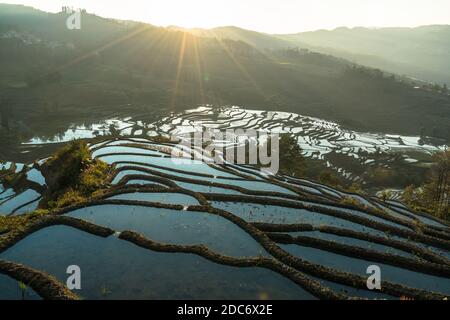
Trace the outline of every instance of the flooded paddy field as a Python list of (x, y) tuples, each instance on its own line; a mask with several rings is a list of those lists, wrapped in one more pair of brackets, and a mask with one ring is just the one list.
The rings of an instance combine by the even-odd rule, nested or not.
[[(294, 135), (307, 158), (318, 160), (348, 181), (363, 181), (361, 175), (370, 167), (390, 168), (405, 167), (420, 168), (429, 167), (431, 160), (431, 156), (435, 151), (443, 150), (444, 146), (442, 141), (437, 141), (424, 137), (377, 133), (367, 133), (348, 130), (335, 123), (292, 113), (251, 110), (238, 107), (221, 107), (203, 106), (180, 113), (172, 113), (157, 115), (150, 115), (143, 114), (130, 117), (118, 117), (87, 125), (73, 125), (66, 131), (51, 139), (35, 137), (21, 145), (22, 153), (38, 153), (41, 148), (48, 149), (53, 144), (58, 144), (77, 139), (87, 139), (109, 134), (120, 135), (130, 137), (135, 144), (141, 143), (140, 139), (160, 135), (183, 135), (204, 130), (231, 130), (235, 129), (254, 130), (261, 132), (282, 133), (288, 133)], [(216, 144), (227, 147), (233, 146), (233, 141), (217, 141)], [(110, 148), (101, 151), (107, 154)], [(133, 152), (133, 148), (127, 148), (128, 152)], [(153, 151), (141, 151), (145, 154)]]
[[(169, 126), (181, 123), (196, 121), (212, 112), (206, 108), (186, 112), (183, 116), (164, 119), (157, 127), (140, 125), (139, 137), (134, 135), (136, 126), (132, 119), (119, 121), (120, 134), (88, 140), (92, 157), (106, 162), (113, 170), (108, 188), (88, 201), (70, 206), (37, 219), (18, 231), (5, 230), (0, 233), (0, 299), (78, 298), (85, 299), (368, 299), (444, 299), (450, 295), (450, 224), (428, 215), (411, 211), (398, 201), (388, 201), (346, 192), (308, 180), (286, 176), (262, 174), (259, 170), (232, 164), (217, 165), (190, 159), (172, 159), (169, 154), (178, 146), (174, 143), (160, 141), (144, 134), (144, 130), (171, 133)], [(38, 209), (49, 184), (43, 167), (47, 159), (19, 166), (12, 162), (4, 165), (6, 170), (22, 173), (21, 188), (12, 189), (0, 184), (0, 211), (3, 216), (18, 218)], [(222, 110), (213, 125), (274, 127), (274, 123), (281, 123), (279, 130), (296, 130), (292, 124), (307, 120), (290, 115), (249, 112), (236, 108)], [(338, 128), (322, 123), (322, 127), (328, 130), (329, 139), (335, 144), (352, 144), (354, 154), (364, 138), (366, 151), (376, 146), (388, 149), (406, 147), (391, 139), (337, 134)], [(81, 290), (68, 291), (64, 288), (67, 277), (66, 268), (71, 265), (80, 266), (82, 276)], [(369, 290), (367, 286), (367, 267), (377, 265), (381, 270), (381, 290)], [(405, 138), (404, 145), (432, 152), (435, 147), (417, 144)], [(353, 199), (352, 205), (341, 201), (347, 198)]]

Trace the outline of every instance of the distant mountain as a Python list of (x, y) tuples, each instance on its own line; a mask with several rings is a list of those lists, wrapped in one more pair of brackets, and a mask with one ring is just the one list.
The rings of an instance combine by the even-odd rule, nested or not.
[(428, 81), (450, 84), (450, 25), (434, 25), (415, 28), (382, 28), (378, 29), (360, 28), (340, 28), (330, 31), (324, 30), (286, 35), (277, 35), (277, 38), (321, 52), (341, 57), (357, 63), (383, 69)]
[[(50, 125), (62, 125), (81, 115), (95, 117), (99, 106), (107, 113), (124, 112), (124, 106), (135, 106), (139, 111), (148, 112), (160, 108), (180, 110), (206, 103), (220, 105), (239, 105), (248, 108), (287, 111), (336, 121), (349, 128), (366, 131), (379, 131), (417, 135), (421, 134), (450, 139), (450, 98), (447, 88), (423, 87), (419, 84), (391, 74), (360, 66), (343, 59), (302, 49), (293, 49), (297, 40), (285, 40), (264, 34), (232, 27), (220, 28), (213, 31), (190, 31), (198, 35), (169, 28), (160, 28), (147, 24), (107, 19), (83, 12), (81, 30), (67, 30), (65, 23), (68, 15), (64, 12), (52, 14), (21, 6), (0, 5), (0, 123), (6, 124), (5, 118), (41, 129)], [(51, 124), (47, 121), (50, 114), (54, 120)]]
[(224, 27), (219, 27), (211, 29), (204, 29), (198, 28), (188, 29), (177, 27), (171, 27), (169, 29), (189, 32), (197, 36), (210, 38), (227, 39), (245, 42), (256, 48), (261, 50), (280, 49), (284, 49), (295, 46), (290, 40), (284, 40), (274, 36), (267, 34), (231, 26)]
[(343, 58), (355, 63), (396, 73), (429, 82), (450, 84), (450, 29), (450, 25), (436, 25), (413, 28), (382, 28), (378, 29), (360, 28), (338, 28), (331, 31), (323, 30), (293, 34), (273, 35), (247, 30), (231, 26), (208, 29), (185, 29), (177, 27), (172, 27), (173, 29), (187, 31), (197, 36), (222, 39), (229, 39), (246, 42), (259, 50), (285, 49), (298, 47)]

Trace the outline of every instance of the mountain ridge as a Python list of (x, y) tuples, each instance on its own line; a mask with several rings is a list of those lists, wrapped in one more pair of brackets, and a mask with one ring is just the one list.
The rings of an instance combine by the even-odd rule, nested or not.
[[(440, 40), (450, 38), (450, 25), (438, 24), (413, 27), (338, 27), (334, 29), (321, 29), (313, 31), (300, 32), (289, 34), (274, 34), (264, 33), (232, 26), (215, 27), (210, 29), (198, 28), (188, 28), (172, 27), (172, 28), (189, 32), (195, 35), (217, 38), (226, 38), (243, 41), (261, 50), (268, 49), (282, 49), (300, 47), (346, 59), (356, 63), (389, 71), (427, 82), (442, 83), (450, 84), (450, 69), (447, 62), (450, 55), (450, 43), (446, 42), (442, 43), (437, 42), (436, 53), (427, 53), (429, 47), (432, 52), (432, 46), (427, 44), (431, 39)], [(399, 46), (404, 47), (402, 51), (397, 53), (391, 49)], [(410, 48), (421, 50), (411, 56)], [(433, 37), (433, 33), (446, 33), (438, 37)], [(365, 33), (362, 37), (358, 37), (355, 33)], [(378, 48), (370, 43), (379, 43)], [(381, 35), (373, 37), (375, 33)], [(402, 35), (397, 33), (408, 33)]]
[[(123, 110), (123, 105), (133, 105), (137, 108), (182, 110), (205, 103), (220, 105), (240, 105), (248, 108), (286, 111), (336, 121), (349, 128), (361, 131), (380, 131), (416, 135), (423, 134), (448, 139), (450, 131), (448, 124), (450, 97), (431, 88), (413, 88), (420, 85), (407, 79), (355, 64), (345, 59), (297, 48), (266, 50), (256, 48), (244, 41), (225, 38), (208, 38), (141, 23), (125, 23), (88, 14), (84, 15), (81, 30), (70, 31), (65, 26), (65, 13), (44, 14), (32, 9), (22, 9), (37, 15), (35, 25), (21, 15), (5, 14), (0, 5), (0, 22), (8, 21), (7, 25), (0, 23), (0, 99), (3, 103), (3, 116), (22, 121), (43, 121), (51, 110), (71, 120), (76, 115), (90, 113), (93, 107), (102, 106), (110, 110)], [(41, 42), (28, 45), (16, 37), (1, 38), (12, 29), (38, 37)], [(257, 32), (248, 31), (245, 35), (259, 36)], [(18, 88), (9, 94), (11, 84)]]

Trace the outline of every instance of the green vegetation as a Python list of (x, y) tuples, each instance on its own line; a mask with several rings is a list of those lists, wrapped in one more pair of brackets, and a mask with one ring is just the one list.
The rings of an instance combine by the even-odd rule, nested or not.
[(19, 288), (21, 291), (22, 300), (25, 300), (26, 298), (27, 293), (28, 289), (27, 285), (21, 281), (18, 282)]
[(287, 134), (281, 136), (279, 143), (279, 157), (280, 173), (286, 175), (297, 177), (303, 177), (305, 173), (306, 169), (306, 163), (305, 159), (302, 154), (302, 151), (295, 137)]
[[(109, 182), (113, 171), (109, 165), (97, 159), (92, 160), (88, 146), (85, 141), (78, 140), (70, 143), (55, 153), (41, 168), (42, 173), (46, 178), (48, 189), (43, 195), (43, 199), (39, 205), (40, 209), (34, 211), (28, 214), (7, 216), (0, 216), (0, 235), (8, 233), (15, 234), (22, 232), (29, 226), (39, 220), (44, 216), (52, 214), (53, 210), (62, 208), (88, 201), (103, 194), (109, 186)], [(23, 174), (10, 174), (3, 178), (10, 179), (7, 183), (16, 183), (15, 180), (26, 180)]]
[(293, 135), (285, 134), (281, 136), (279, 144), (280, 156), (280, 173), (286, 175), (297, 177), (306, 178), (318, 181), (323, 184), (327, 185), (350, 192), (364, 194), (365, 192), (359, 183), (350, 183), (346, 181), (324, 165), (323, 161), (307, 159), (302, 155), (302, 150), (299, 145), (297, 140)]
[(44, 167), (45, 176), (50, 178), (48, 182), (49, 187), (54, 191), (60, 189), (64, 189), (73, 185), (75, 185), (79, 183), (81, 173), (87, 168), (90, 161), (90, 154), (89, 149), (86, 143), (82, 141), (74, 141), (58, 151), (52, 158), (48, 160)]
[(318, 178), (319, 182), (320, 182), (327, 185), (334, 186), (339, 186), (342, 184), (342, 180), (335, 174), (332, 171), (328, 170), (324, 170), (319, 173)]
[(107, 164), (100, 160), (96, 159), (92, 160), (88, 146), (85, 142), (79, 140), (70, 143), (59, 151), (43, 166), (42, 170), (46, 178), (47, 184), (49, 188), (45, 198), (47, 202), (46, 208), (60, 208), (82, 202), (99, 195), (102, 188), (107, 188), (109, 184), (109, 180), (112, 170)]
[(357, 183), (350, 183), (325, 166), (324, 162), (319, 160), (307, 159), (303, 156), (301, 147), (299, 145), (297, 140), (294, 136), (287, 134), (283, 134), (279, 140), (280, 172), (281, 174), (311, 179), (318, 181), (323, 184), (351, 192), (363, 194), (365, 193), (361, 185)]
[[(374, 190), (382, 188), (394, 188), (401, 189), (413, 184), (419, 185), (425, 182), (428, 167), (434, 162), (431, 156), (425, 153), (413, 152), (402, 153), (398, 152), (383, 152), (379, 151), (369, 154), (364, 151), (360, 151), (357, 158), (346, 154), (334, 152), (325, 155), (325, 160), (346, 171), (350, 172), (359, 177), (365, 183), (364, 188)], [(416, 163), (406, 163), (404, 157), (412, 157), (419, 161)], [(340, 184), (346, 184), (342, 180)], [(365, 162), (370, 159), (370, 163)], [(321, 170), (327, 170), (326, 168)]]
[(402, 199), (407, 205), (416, 210), (423, 211), (444, 219), (450, 219), (450, 151), (445, 151), (435, 155), (435, 164), (430, 169), (428, 175), (428, 181), (419, 187), (412, 185), (405, 189), (402, 195)]
[(32, 213), (23, 215), (13, 216), (0, 216), (0, 234), (11, 232), (19, 232), (25, 230), (25, 228), (39, 219), (43, 216), (47, 215), (50, 211), (39, 209)]
[(343, 205), (347, 205), (356, 207), (360, 207), (364, 209), (366, 207), (362, 204), (357, 199), (350, 197), (343, 197), (343, 198), (339, 203)]

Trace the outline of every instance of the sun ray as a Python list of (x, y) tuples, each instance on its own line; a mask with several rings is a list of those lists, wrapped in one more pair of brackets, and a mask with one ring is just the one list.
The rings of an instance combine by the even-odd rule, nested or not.
[(68, 62), (58, 67), (54, 71), (58, 72), (75, 65), (91, 57), (95, 56), (99, 53), (116, 45), (121, 43), (150, 29), (150, 26), (145, 25), (145, 26), (139, 28), (130, 33), (129, 33), (102, 46), (87, 53)]
[(201, 104), (205, 104), (206, 103), (203, 85), (204, 77), (203, 79), (203, 74), (202, 61), (200, 52), (198, 44), (198, 40), (197, 37), (193, 37), (193, 44), (195, 60), (199, 86), (199, 90), (201, 102)]
[(175, 109), (178, 93), (180, 82), (181, 75), (183, 67), (186, 46), (187, 32), (183, 32), (183, 34), (180, 45), (179, 52), (178, 62), (177, 66), (175, 83), (173, 89), (171, 102), (170, 106), (172, 110)]
[(147, 55), (143, 55), (140, 60), (139, 64), (145, 68), (146, 74), (153, 72), (154, 68), (158, 63), (164, 55), (160, 54), (163, 52), (162, 48), (166, 42), (168, 34), (167, 32), (160, 32), (155, 40), (154, 40), (145, 47), (145, 51), (150, 50), (152, 54), (151, 60)]

